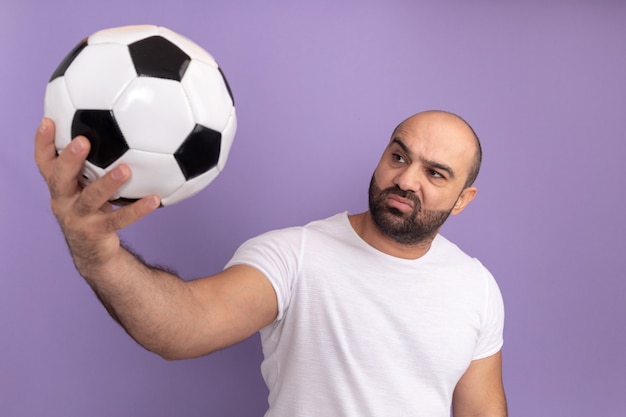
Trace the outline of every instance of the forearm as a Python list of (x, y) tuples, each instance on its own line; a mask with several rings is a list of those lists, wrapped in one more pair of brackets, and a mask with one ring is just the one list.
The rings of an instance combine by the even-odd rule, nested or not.
[(94, 263), (88, 266), (77, 261), (77, 268), (110, 314), (128, 333), (135, 340), (145, 348), (169, 359), (184, 357), (186, 347), (193, 330), (189, 328), (192, 316), (199, 314), (194, 298), (185, 282), (173, 273), (147, 264), (139, 257), (123, 246), (119, 246), (118, 252), (107, 262), (103, 264)]

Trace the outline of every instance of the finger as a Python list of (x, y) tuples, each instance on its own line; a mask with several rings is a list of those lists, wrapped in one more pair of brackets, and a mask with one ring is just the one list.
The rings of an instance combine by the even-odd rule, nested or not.
[(55, 127), (53, 121), (48, 118), (43, 118), (35, 134), (35, 144), (34, 155), (36, 163), (43, 177), (47, 179), (50, 175), (52, 168), (52, 164), (56, 158), (56, 149), (54, 143)]
[(76, 200), (73, 206), (74, 211), (77, 215), (82, 216), (101, 210), (114, 195), (119, 188), (130, 178), (130, 169), (123, 164), (118, 166), (97, 180), (90, 184), (84, 189)]
[(159, 207), (160, 205), (160, 200), (158, 196), (152, 195), (120, 208), (109, 214), (109, 218), (105, 227), (105, 232), (114, 232), (122, 229), (136, 222)]
[(48, 178), (48, 183), (52, 197), (73, 196), (76, 192), (78, 188), (78, 176), (79, 176), (90, 149), (90, 144), (86, 137), (80, 136), (76, 136), (70, 143), (59, 155), (52, 165), (52, 169)]

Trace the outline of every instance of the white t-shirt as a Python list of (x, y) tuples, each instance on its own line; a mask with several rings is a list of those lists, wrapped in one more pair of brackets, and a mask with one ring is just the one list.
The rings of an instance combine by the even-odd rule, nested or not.
[(453, 389), (471, 361), (498, 353), (503, 343), (504, 312), (501, 294), (493, 277), (483, 265), (440, 235), (436, 237), (429, 251), (417, 260), (398, 259), (372, 248), (358, 236), (349, 223), (347, 212), (302, 226), (267, 233), (243, 243), (228, 265), (245, 264), (257, 268), (270, 280), (277, 295), (279, 312), (275, 322), (261, 330), (264, 359), (261, 370), (270, 391), (268, 417), (408, 416), (449, 417)]

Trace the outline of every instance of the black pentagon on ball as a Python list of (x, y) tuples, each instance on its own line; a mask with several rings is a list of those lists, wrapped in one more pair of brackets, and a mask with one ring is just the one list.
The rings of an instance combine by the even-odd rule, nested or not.
[(124, 154), (129, 148), (127, 143), (116, 121), (112, 111), (108, 110), (78, 110), (74, 115), (71, 128), (72, 138), (81, 135), (86, 137), (90, 140), (91, 148), (86, 160), (101, 168), (105, 168), (111, 164)]
[(217, 166), (220, 154), (221, 146), (221, 133), (201, 125), (197, 124), (189, 135), (184, 141), (174, 154), (174, 156), (184, 175), (187, 181), (204, 173)]
[(52, 75), (49, 81), (51, 82), (57, 78), (64, 76), (65, 72), (80, 53), (88, 44), (88, 40), (89, 39), (85, 38), (75, 46), (61, 62)]
[(183, 77), (191, 60), (191, 58), (177, 46), (168, 40), (160, 36), (152, 36), (133, 43), (128, 46), (131, 57), (137, 73), (140, 76), (146, 76), (180, 81)]

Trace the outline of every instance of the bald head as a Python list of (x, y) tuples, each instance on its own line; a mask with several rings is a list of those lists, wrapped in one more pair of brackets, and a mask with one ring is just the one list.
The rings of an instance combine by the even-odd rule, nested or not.
[(415, 114), (401, 122), (394, 130), (394, 134), (400, 130), (405, 129), (409, 130), (422, 129), (426, 126), (432, 131), (436, 131), (449, 136), (453, 135), (455, 139), (462, 143), (464, 142), (472, 148), (472, 155), (468, 161), (467, 178), (465, 182), (465, 187), (471, 186), (477, 178), (480, 168), (482, 160), (482, 150), (479, 138), (471, 126), (462, 118), (454, 113), (438, 110), (430, 110)]

